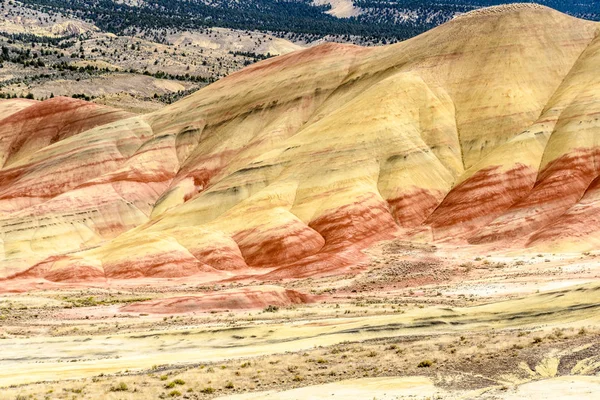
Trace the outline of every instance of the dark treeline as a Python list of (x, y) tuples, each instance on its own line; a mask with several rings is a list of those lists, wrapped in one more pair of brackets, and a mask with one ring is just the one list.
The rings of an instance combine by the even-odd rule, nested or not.
[(38, 53), (33, 52), (29, 49), (10, 48), (6, 46), (2, 46), (0, 52), (0, 65), (4, 62), (10, 62), (14, 63), (21, 64), (25, 67), (44, 67), (45, 63), (40, 59)]
[[(425, 30), (432, 28), (451, 19), (456, 14), (470, 11), (478, 8), (511, 3), (511, 1), (495, 0), (438, 0), (434, 2), (419, 0), (353, 0), (354, 5), (363, 9), (363, 14), (356, 18), (364, 23), (375, 24), (402, 24), (409, 20), (415, 25), (421, 27)], [(561, 0), (519, 0), (519, 2), (542, 4), (577, 17), (593, 20), (600, 20), (600, 0), (584, 0), (577, 2)]]
[(75, 41), (68, 41), (76, 36), (67, 36), (57, 37), (41, 36), (37, 35), (28, 33), (14, 33), (0, 32), (0, 36), (7, 38), (9, 43), (14, 42), (19, 42), (41, 44), (48, 44), (63, 49), (68, 48), (74, 45)]
[(148, 30), (159, 29), (194, 29), (212, 27), (221, 27), (245, 30), (284, 32), (293, 32), (312, 35), (350, 35), (383, 38), (407, 38), (419, 33), (423, 30), (414, 23), (398, 24), (366, 24), (355, 18), (341, 19), (325, 14), (330, 6), (314, 6), (311, 0), (255, 0), (245, 1), (223, 0), (215, 5), (209, 6), (200, 1), (188, 0), (146, 0), (143, 6), (136, 7), (110, 0), (22, 0), (23, 4), (45, 11), (52, 10), (70, 13), (80, 18), (94, 22), (98, 27), (106, 31), (121, 34), (132, 29)]
[(244, 62), (244, 66), (247, 66), (252, 64), (255, 62), (267, 59), (272, 57), (271, 53), (263, 54), (255, 53), (251, 52), (233, 51), (229, 51), (229, 54), (231, 54), (235, 56), (240, 56), (246, 58)]
[[(159, 71), (152, 73), (146, 70), (147, 71), (143, 71), (143, 75), (152, 76), (158, 79), (163, 79), (174, 80), (195, 82), (206, 83), (211, 83), (215, 81), (214, 77), (209, 77), (209, 78), (198, 75), (190, 75), (189, 73), (183, 74), (173, 74), (162, 71)], [(130, 68), (129, 73), (140, 73), (136, 70)]]
[[(142, 6), (137, 7), (109, 0), (20, 0), (26, 5), (45, 11), (53, 10), (71, 14), (94, 23), (103, 30), (119, 34), (140, 30), (149, 31), (159, 29), (196, 29), (214, 27), (276, 32), (290, 32), (308, 35), (348, 35), (387, 40), (407, 39), (449, 20), (457, 13), (466, 12), (476, 8), (507, 3), (500, 0), (438, 0), (434, 2), (427, 0), (354, 0), (354, 4), (365, 12), (357, 17), (341, 19), (325, 14), (330, 6), (315, 6), (311, 0), (249, 0), (245, 1), (229, 0), (214, 1), (210, 6), (199, 0), (145, 0)], [(559, 0), (519, 0), (527, 2), (537, 2), (579, 17), (600, 21), (600, 8), (598, 0), (582, 0), (578, 2)]]
[(262, 60), (267, 59), (272, 57), (271, 53), (263, 54), (251, 52), (237, 51), (229, 51), (229, 54), (231, 54), (235, 56), (240, 56), (257, 60)]

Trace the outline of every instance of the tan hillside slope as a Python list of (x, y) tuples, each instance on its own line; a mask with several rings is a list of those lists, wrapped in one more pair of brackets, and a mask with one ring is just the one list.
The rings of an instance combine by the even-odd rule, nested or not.
[[(260, 62), (211, 85), (169, 107), (149, 115), (117, 120), (30, 152), (2, 170), (7, 177), (17, 168), (46, 177), (66, 167), (80, 172), (54, 175), (64, 189), (26, 207), (0, 215), (0, 236), (5, 259), (0, 265), (0, 277), (42, 277), (54, 281), (99, 279), (195, 276), (209, 280), (261, 275), (261, 279), (290, 278), (342, 271), (362, 258), (359, 251), (375, 241), (400, 235), (417, 240), (456, 240), (465, 245), (502, 240), (517, 246), (569, 247), (578, 240), (578, 249), (594, 247), (600, 236), (600, 225), (586, 224), (584, 231), (577, 227), (583, 212), (594, 214), (596, 169), (596, 124), (598, 24), (576, 19), (538, 5), (514, 5), (489, 9), (461, 17), (406, 42), (378, 48), (328, 44)], [(10, 190), (11, 180), (2, 179), (2, 190)], [(36, 197), (20, 191), (21, 198)]]

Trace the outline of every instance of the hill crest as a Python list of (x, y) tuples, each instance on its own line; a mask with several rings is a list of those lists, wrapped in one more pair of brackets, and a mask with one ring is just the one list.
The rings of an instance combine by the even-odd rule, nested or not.
[[(592, 216), (596, 206), (595, 181), (600, 171), (583, 165), (596, 165), (597, 103), (598, 24), (573, 18), (549, 9), (518, 5), (521, 14), (500, 13), (498, 18), (485, 18), (486, 12), (452, 21), (406, 42), (375, 48), (329, 44), (263, 61), (207, 87), (173, 105), (144, 117), (123, 115), (110, 122), (48, 144), (37, 144), (21, 154), (18, 163), (6, 165), (0, 172), (3, 184), (0, 199), (0, 231), (4, 260), (0, 266), (0, 277), (41, 277), (52, 281), (161, 278), (195, 276), (198, 280), (295, 278), (343, 272), (365, 258), (361, 250), (381, 239), (400, 237), (416, 241), (454, 242), (464, 247), (487, 242), (488, 246), (583, 250), (594, 247), (600, 236), (595, 224), (587, 224), (584, 238), (568, 229), (583, 224), (581, 207)], [(577, 173), (576, 185), (564, 178)], [(524, 18), (522, 14), (532, 12), (536, 18)]]
[(517, 12), (525, 10), (538, 10), (555, 11), (550, 8), (546, 6), (540, 4), (534, 3), (512, 3), (508, 4), (505, 4), (494, 6), (485, 7), (473, 10), (466, 13), (461, 14), (453, 19), (455, 20), (465, 18), (487, 16), (492, 16), (500, 14), (510, 13)]

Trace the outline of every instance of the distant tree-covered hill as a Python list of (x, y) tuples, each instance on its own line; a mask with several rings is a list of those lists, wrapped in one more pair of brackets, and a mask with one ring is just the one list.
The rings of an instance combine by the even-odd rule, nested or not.
[[(20, 0), (23, 4), (44, 10), (65, 12), (92, 22), (102, 29), (116, 34), (140, 30), (173, 29), (192, 29), (215, 27), (315, 35), (349, 35), (396, 41), (414, 36), (450, 19), (458, 14), (482, 7), (507, 3), (506, 1), (490, 0), (388, 0), (353, 0), (354, 5), (362, 10), (359, 16), (348, 18), (337, 18), (326, 13), (331, 6), (316, 6), (312, 0), (167, 0), (146, 0), (136, 5), (121, 1), (105, 0)], [(575, 2), (568, 0), (538, 0), (538, 2), (575, 16), (600, 21), (600, 0), (582, 0)]]
[[(401, 25), (409, 23), (423, 29), (427, 29), (447, 21), (459, 13), (467, 12), (478, 8), (511, 3), (510, 1), (494, 0), (438, 0), (434, 2), (425, 0), (354, 0), (353, 3), (363, 11), (357, 19), (367, 24)], [(593, 20), (600, 20), (600, 0), (584, 0), (577, 2), (570, 0), (525, 0), (520, 2), (539, 3), (577, 17)]]

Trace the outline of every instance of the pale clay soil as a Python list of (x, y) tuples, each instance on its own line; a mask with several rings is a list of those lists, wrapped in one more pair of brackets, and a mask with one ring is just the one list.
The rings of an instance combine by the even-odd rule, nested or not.
[[(367, 399), (426, 398), (471, 398), (506, 399), (530, 397), (573, 398), (588, 397), (599, 390), (600, 352), (597, 308), (600, 303), (599, 267), (594, 254), (576, 255), (533, 254), (507, 258), (476, 248), (477, 254), (447, 246), (428, 246), (392, 241), (370, 248), (367, 260), (345, 275), (286, 282), (268, 282), (311, 296), (311, 304), (289, 304), (278, 309), (224, 310), (197, 309), (182, 313), (158, 314), (122, 311), (126, 306), (137, 303), (136, 310), (148, 301), (209, 293), (234, 293), (248, 283), (197, 283), (193, 279), (166, 281), (148, 286), (107, 282), (91, 288), (37, 281), (5, 286), (0, 298), (0, 364), (0, 399), (30, 398), (47, 399), (124, 399), (173, 398), (206, 399), (227, 396), (232, 399), (361, 398)], [(17, 287), (31, 291), (15, 293)]]

